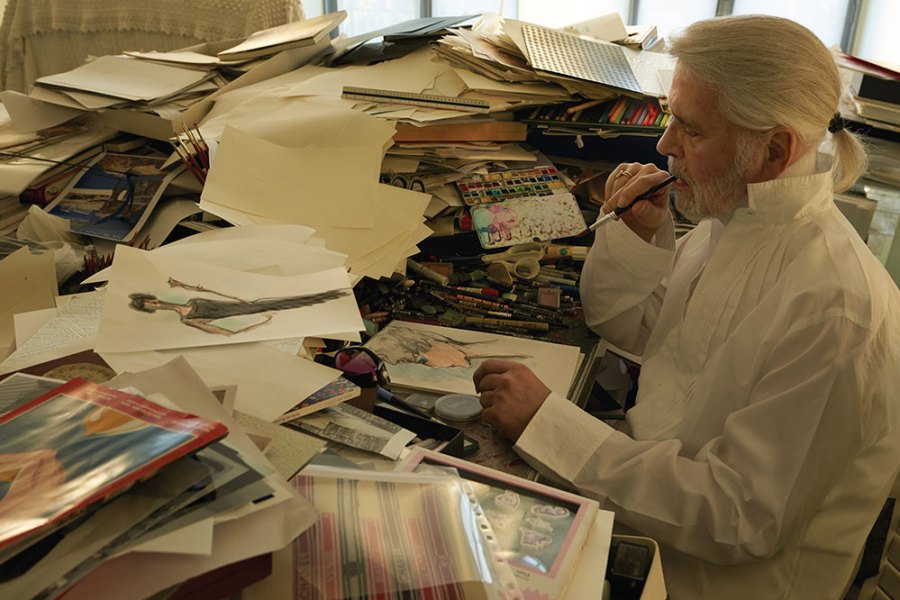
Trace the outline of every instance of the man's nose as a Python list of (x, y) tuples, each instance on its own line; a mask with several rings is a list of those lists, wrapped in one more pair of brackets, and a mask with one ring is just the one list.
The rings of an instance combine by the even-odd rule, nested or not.
[(663, 155), (679, 158), (681, 154), (681, 146), (678, 140), (678, 136), (673, 127), (670, 126), (666, 128), (663, 134), (657, 144), (657, 151)]

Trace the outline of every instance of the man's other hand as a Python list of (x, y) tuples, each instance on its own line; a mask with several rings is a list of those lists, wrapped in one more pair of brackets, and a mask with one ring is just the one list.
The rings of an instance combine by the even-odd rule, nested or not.
[(527, 366), (514, 361), (490, 359), (483, 362), (476, 371), (473, 377), (483, 410), (482, 419), (503, 435), (514, 442), (518, 439), (551, 391)]

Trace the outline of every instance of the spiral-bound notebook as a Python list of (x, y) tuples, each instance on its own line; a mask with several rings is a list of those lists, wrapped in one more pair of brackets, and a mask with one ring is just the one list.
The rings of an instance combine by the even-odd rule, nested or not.
[(597, 83), (632, 92), (644, 93), (621, 47), (615, 44), (587, 39), (553, 29), (527, 24), (522, 27), (525, 44), (532, 64), (535, 69)]

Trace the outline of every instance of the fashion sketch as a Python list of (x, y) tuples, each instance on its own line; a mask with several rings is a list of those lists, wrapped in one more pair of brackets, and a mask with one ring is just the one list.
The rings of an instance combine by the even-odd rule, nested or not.
[(511, 360), (525, 364), (551, 382), (548, 386), (555, 391), (567, 393), (578, 363), (579, 347), (569, 346), (491, 333), (457, 329), (429, 324), (393, 321), (373, 337), (365, 346), (384, 360), (391, 382), (395, 386), (444, 393), (475, 394), (472, 374), (485, 359), (496, 358)]
[(434, 368), (474, 367), (473, 361), (490, 358), (521, 359), (529, 358), (529, 355), (489, 352), (479, 352), (478, 348), (485, 350), (494, 340), (466, 342), (435, 331), (419, 330), (393, 323), (390, 328), (385, 330), (384, 335), (378, 336), (367, 346), (388, 364), (397, 364), (412, 363)]
[[(135, 293), (129, 295), (131, 308), (141, 312), (154, 313), (158, 310), (172, 310), (179, 315), (181, 323), (214, 334), (229, 336), (260, 327), (272, 320), (273, 312), (310, 306), (326, 302), (347, 295), (349, 291), (340, 289), (302, 295), (248, 300), (225, 294), (199, 286), (184, 283), (169, 277), (168, 282), (171, 287), (183, 288), (189, 291), (213, 294), (225, 299), (195, 297), (182, 302), (173, 302), (162, 300), (153, 294)], [(259, 319), (252, 323), (233, 327), (226, 327), (216, 321), (233, 317), (242, 317), (249, 315), (259, 315)]]

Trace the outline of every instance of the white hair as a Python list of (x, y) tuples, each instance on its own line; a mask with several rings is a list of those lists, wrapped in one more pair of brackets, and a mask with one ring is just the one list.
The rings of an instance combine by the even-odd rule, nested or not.
[[(793, 129), (806, 149), (817, 147), (824, 140), (830, 122), (838, 112), (841, 83), (833, 55), (813, 33), (798, 23), (783, 18), (759, 15), (746, 15), (714, 18), (693, 23), (670, 45), (670, 53), (678, 59), (679, 68), (683, 68), (718, 89), (720, 107), (726, 118), (740, 127), (762, 132), (780, 125)], [(844, 128), (832, 134), (835, 153), (834, 186), (837, 191), (848, 188), (866, 169), (866, 153), (857, 137)]]

